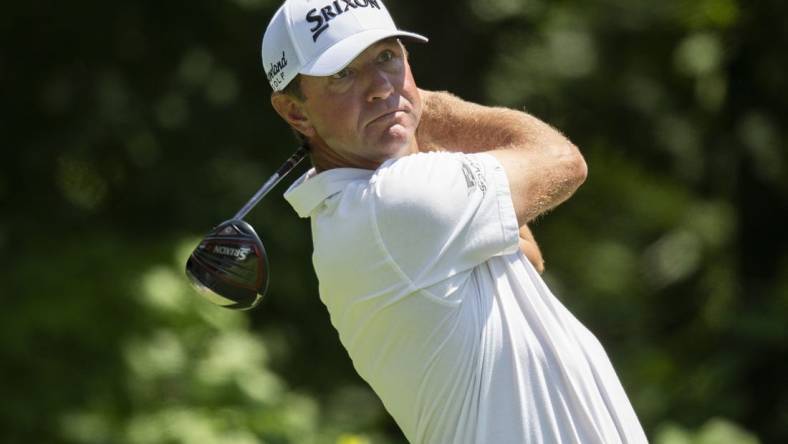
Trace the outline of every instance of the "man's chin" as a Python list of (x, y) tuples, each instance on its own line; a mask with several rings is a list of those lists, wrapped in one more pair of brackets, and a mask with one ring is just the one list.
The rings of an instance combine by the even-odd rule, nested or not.
[(384, 161), (393, 158), (398, 158), (418, 151), (413, 132), (406, 129), (398, 125), (396, 125), (387, 129), (380, 137), (378, 141), (374, 144), (376, 147), (375, 151), (380, 154)]

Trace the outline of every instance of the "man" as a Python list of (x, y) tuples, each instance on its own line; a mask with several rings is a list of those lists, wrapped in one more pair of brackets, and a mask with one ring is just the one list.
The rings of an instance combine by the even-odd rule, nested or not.
[(398, 30), (380, 0), (287, 0), (270, 22), (263, 39), (263, 61), (273, 92), (271, 102), (276, 111), (309, 145), (314, 168), (293, 184), (285, 196), (301, 217), (311, 217), (314, 248), (313, 262), (320, 285), (320, 295), (359, 374), (370, 384), (411, 443), (646, 443), (645, 435), (601, 345), (553, 296), (523, 252), (541, 267), (541, 258), (526, 223), (567, 199), (584, 180), (587, 168), (577, 149), (557, 131), (525, 113), (470, 104), (448, 94), (418, 90), (401, 39), (427, 41), (423, 36)]

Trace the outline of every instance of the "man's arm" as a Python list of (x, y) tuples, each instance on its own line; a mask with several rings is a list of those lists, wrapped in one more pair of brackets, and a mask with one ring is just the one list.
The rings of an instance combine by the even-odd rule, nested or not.
[(488, 107), (464, 101), (446, 92), (433, 92), (421, 90), (424, 109), (420, 125), (416, 133), (421, 151), (442, 150), (472, 153), (485, 151), (497, 158), (502, 165), (509, 181), (515, 212), (521, 227), (541, 214), (555, 207), (570, 197), (586, 178), (587, 168), (584, 160), (578, 149), (557, 130), (527, 113), (505, 108)]

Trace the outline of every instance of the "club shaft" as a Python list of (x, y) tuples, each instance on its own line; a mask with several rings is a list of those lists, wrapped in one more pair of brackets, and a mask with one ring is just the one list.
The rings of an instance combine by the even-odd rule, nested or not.
[(295, 168), (306, 155), (308, 150), (305, 146), (301, 146), (296, 151), (262, 186), (255, 194), (235, 215), (233, 219), (243, 219), (259, 202), (269, 191), (273, 188), (291, 171)]

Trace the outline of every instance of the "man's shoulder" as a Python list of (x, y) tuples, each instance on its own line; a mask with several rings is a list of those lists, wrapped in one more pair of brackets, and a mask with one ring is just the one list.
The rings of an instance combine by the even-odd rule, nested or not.
[(467, 154), (451, 152), (417, 153), (386, 161), (376, 170), (341, 168), (324, 171), (318, 174), (312, 171), (297, 181), (284, 196), (302, 217), (317, 216), (345, 220), (366, 211), (378, 220), (392, 217), (417, 222), (438, 222), (434, 219), (456, 218), (456, 212), (472, 201), (478, 199), (487, 191), (487, 179), (483, 173), (484, 154)]
[[(397, 158), (386, 160), (376, 171), (376, 176), (400, 169), (427, 168), (439, 168), (445, 166), (447, 161), (461, 161), (466, 155), (458, 152), (440, 151), (431, 151), (427, 152), (420, 152), (411, 154)], [(418, 169), (410, 172), (418, 173)]]
[(293, 207), (301, 217), (310, 217), (318, 210), (325, 201), (338, 194), (342, 193), (351, 187), (359, 188), (365, 186), (373, 175), (375, 171), (351, 168), (338, 168), (317, 173), (313, 168), (291, 185), (285, 194), (285, 198)]
[(422, 205), (433, 208), (468, 198), (477, 191), (486, 191), (486, 177), (482, 173), (485, 154), (467, 154), (451, 152), (428, 152), (414, 154), (386, 162), (376, 172), (371, 181), (375, 186), (376, 196), (381, 204), (387, 205), (412, 207)]

